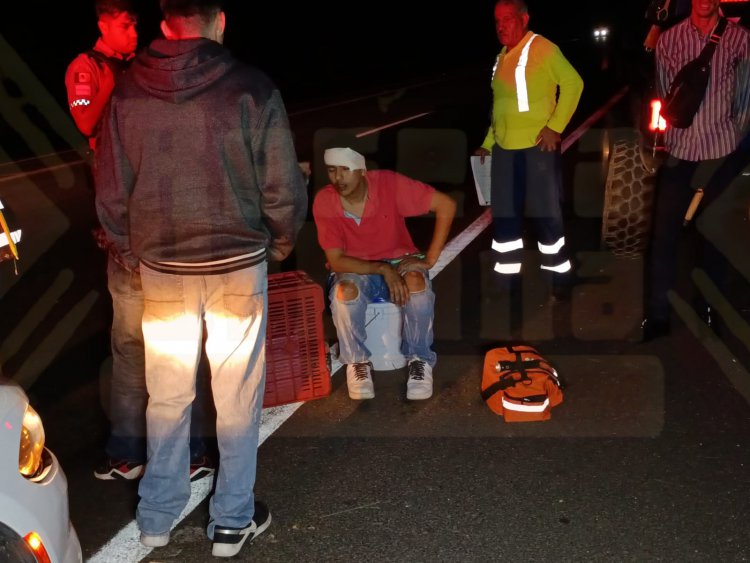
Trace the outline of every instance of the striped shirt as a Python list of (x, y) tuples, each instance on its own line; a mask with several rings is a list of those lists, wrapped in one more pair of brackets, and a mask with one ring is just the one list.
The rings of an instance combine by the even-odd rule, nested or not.
[[(705, 96), (691, 126), (683, 129), (668, 128), (665, 139), (667, 151), (673, 156), (682, 160), (699, 161), (724, 157), (735, 149), (747, 124), (750, 106), (750, 32), (743, 27), (730, 21), (713, 55), (711, 62), (711, 74)], [(711, 35), (703, 36), (688, 18), (661, 34), (657, 46), (656, 55), (657, 85), (660, 97), (664, 98), (674, 77), (685, 64), (698, 57)]]
[(242, 269), (253, 267), (265, 261), (267, 257), (265, 248), (262, 248), (257, 251), (226, 259), (206, 262), (196, 262), (192, 263), (178, 262), (154, 262), (141, 258), (140, 261), (151, 269), (161, 273), (176, 275), (214, 275), (227, 274)]

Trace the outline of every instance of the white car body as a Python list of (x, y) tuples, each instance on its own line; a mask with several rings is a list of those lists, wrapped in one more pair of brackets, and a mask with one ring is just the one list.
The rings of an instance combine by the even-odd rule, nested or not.
[[(32, 531), (39, 535), (51, 563), (79, 563), (83, 560), (80, 544), (69, 516), (67, 479), (54, 454), (45, 448), (44, 463), (50, 467), (38, 481), (33, 481), (23, 476), (19, 471), (19, 452), (23, 420), (29, 401), (23, 390), (15, 384), (0, 381), (0, 480), (0, 561), (14, 540), (16, 547), (23, 543), (23, 538)], [(10, 555), (19, 558), (24, 555), (13, 555), (12, 550)]]

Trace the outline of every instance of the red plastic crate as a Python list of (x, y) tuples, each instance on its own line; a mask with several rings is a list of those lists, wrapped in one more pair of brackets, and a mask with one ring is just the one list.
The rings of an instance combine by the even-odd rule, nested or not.
[(323, 334), (323, 312), (324, 308), (323, 289), (302, 270), (268, 275), (268, 319), (266, 349), (266, 383), (263, 407), (268, 407), (325, 397), (331, 393), (331, 377), (327, 366), (326, 349)]

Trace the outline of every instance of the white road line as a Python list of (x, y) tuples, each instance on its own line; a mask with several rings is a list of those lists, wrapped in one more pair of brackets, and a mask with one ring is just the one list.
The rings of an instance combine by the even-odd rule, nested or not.
[[(140, 534), (136, 521), (131, 521), (115, 535), (112, 539), (86, 562), (91, 563), (135, 563), (140, 561), (153, 550), (142, 545), (139, 540)], [(212, 478), (204, 478), (191, 484), (191, 496), (185, 508), (178, 518), (177, 523), (188, 515), (207, 497), (211, 490), (212, 484)]]
[(359, 133), (354, 137), (361, 138), (375, 133), (395, 126), (404, 123), (423, 117), (434, 112), (423, 112), (391, 123), (372, 129)]
[[(137, 563), (153, 550), (140, 544), (138, 528), (135, 522), (131, 522), (121, 530), (90, 559), (88, 563)], [(491, 213), (488, 208), (466, 229), (447, 244), (443, 252), (447, 256), (444, 261), (442, 255), (430, 272), (431, 280), (491, 223)], [(272, 409), (264, 409), (262, 414), (259, 446), (299, 408), (304, 403), (295, 403)], [(204, 479), (191, 484), (191, 498), (188, 505), (173, 526), (177, 526), (210, 492), (211, 479)], [(612, 100), (595, 113), (597, 120), (614, 104)], [(579, 137), (586, 131), (580, 126), (575, 132)], [(589, 128), (596, 120), (589, 118), (586, 122)], [(624, 94), (623, 90), (613, 98), (619, 100)], [(428, 112), (399, 122), (408, 121), (427, 114)], [(572, 145), (572, 141), (562, 147), (563, 152)], [(394, 125), (390, 124), (376, 130)], [(205, 481), (205, 488), (200, 486)]]
[[(90, 563), (136, 563), (148, 555), (153, 550), (140, 544), (138, 527), (136, 521), (132, 521), (123, 528), (91, 558), (86, 561)], [(259, 446), (279, 428), (303, 403), (299, 402), (265, 409), (262, 411)], [(194, 510), (210, 493), (212, 486), (212, 479), (204, 478), (191, 484), (191, 498), (173, 526), (173, 528)]]
[(295, 403), (263, 409), (261, 417), (261, 424), (259, 442), (259, 446), (279, 428), (298, 408), (304, 404), (302, 401)]
[(491, 209), (486, 209), (476, 220), (463, 231), (446, 244), (438, 260), (429, 271), (430, 279), (433, 279), (462, 251), (492, 222)]

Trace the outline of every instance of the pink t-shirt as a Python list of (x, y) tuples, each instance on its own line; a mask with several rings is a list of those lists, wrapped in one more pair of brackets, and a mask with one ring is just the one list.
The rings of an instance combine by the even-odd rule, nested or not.
[(394, 258), (417, 251), (406, 226), (405, 217), (417, 216), (428, 213), (435, 188), (392, 171), (384, 170), (367, 171), (368, 197), (360, 223), (345, 215), (337, 190), (330, 184), (320, 190), (314, 200), (313, 213), (318, 233), (318, 241), (323, 250), (342, 249), (346, 255), (366, 260), (377, 260)]

